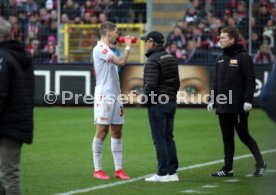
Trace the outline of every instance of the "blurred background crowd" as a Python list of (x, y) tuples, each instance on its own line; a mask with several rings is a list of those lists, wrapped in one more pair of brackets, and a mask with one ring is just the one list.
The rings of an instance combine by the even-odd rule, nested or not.
[[(167, 51), (172, 53), (180, 62), (194, 64), (205, 62), (213, 62), (220, 51), (219, 35), (220, 29), (227, 26), (238, 27), (241, 33), (240, 42), (246, 49), (250, 45), (252, 57), (255, 63), (262, 64), (268, 64), (275, 63), (275, 58), (276, 50), (275, 46), (276, 26), (276, 0), (254, 0), (251, 8), (248, 1), (232, 0), (190, 0), (185, 5), (185, 13), (183, 13), (183, 18), (176, 18), (169, 33), (165, 33), (167, 41), (165, 46)], [(58, 52), (56, 51), (58, 40), (62, 38), (58, 36), (58, 28), (65, 24), (98, 24), (108, 20), (117, 23), (125, 23), (129, 24), (138, 23), (147, 24), (147, 0), (60, 0), (60, 5), (58, 10), (58, 0), (0, 0), (0, 15), (9, 20), (12, 25), (11, 39), (20, 40), (25, 44), (27, 49), (38, 63), (58, 63)], [(252, 31), (248, 31), (251, 25)]]

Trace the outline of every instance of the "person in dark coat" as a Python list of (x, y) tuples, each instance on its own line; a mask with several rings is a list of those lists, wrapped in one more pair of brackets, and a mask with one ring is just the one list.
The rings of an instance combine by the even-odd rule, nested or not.
[(33, 139), (33, 112), (34, 90), (34, 77), (32, 60), (29, 54), (25, 51), (24, 46), (20, 42), (11, 40), (9, 39), (11, 27), (9, 22), (0, 17), (0, 194), (15, 194), (13, 195), (21, 194), (20, 185), (20, 162), (21, 148), (23, 143), (31, 144)]
[(261, 154), (258, 146), (256, 142), (249, 133), (248, 128), (248, 120), (249, 112), (252, 108), (252, 105), (255, 88), (255, 79), (254, 66), (251, 58), (244, 49), (241, 44), (238, 43), (239, 36), (239, 32), (236, 28), (228, 27), (221, 30), (220, 41), (223, 54), (218, 57), (216, 61), (216, 69), (215, 78), (213, 86), (213, 91), (214, 97), (208, 105), (207, 108), (210, 113), (215, 102), (216, 110), (218, 116), (224, 144), (224, 165), (222, 169), (216, 172), (211, 174), (211, 176), (216, 176), (220, 177), (229, 176), (233, 176), (233, 159), (235, 150), (234, 141), (234, 129), (235, 129), (241, 141), (246, 145), (253, 155), (256, 161), (256, 169), (253, 175), (256, 176), (263, 176), (266, 166), (265, 162)]
[(276, 83), (276, 68), (274, 64), (274, 66), (267, 82), (263, 88), (261, 92), (260, 99), (260, 105), (261, 107), (274, 122), (276, 122)]
[(145, 41), (147, 53), (146, 51), (147, 62), (145, 63), (144, 74), (144, 92), (145, 102), (147, 99), (147, 106), (152, 136), (156, 150), (158, 165), (157, 174), (145, 179), (148, 182), (161, 182), (180, 181), (177, 174), (178, 164), (177, 153), (173, 135), (174, 125), (174, 118), (176, 110), (176, 96), (180, 85), (177, 60), (170, 54), (165, 51), (164, 44), (164, 38), (163, 34), (157, 31), (153, 31), (141, 39)]

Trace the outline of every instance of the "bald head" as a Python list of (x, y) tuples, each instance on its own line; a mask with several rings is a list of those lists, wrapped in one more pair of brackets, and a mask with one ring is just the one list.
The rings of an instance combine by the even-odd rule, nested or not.
[(10, 39), (11, 25), (8, 21), (1, 17), (0, 18), (0, 41), (6, 40)]

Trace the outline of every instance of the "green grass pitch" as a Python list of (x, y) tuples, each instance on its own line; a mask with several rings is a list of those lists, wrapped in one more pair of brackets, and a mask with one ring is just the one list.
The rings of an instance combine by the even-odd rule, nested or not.
[[(144, 182), (143, 176), (155, 173), (157, 164), (154, 147), (152, 142), (146, 108), (125, 108), (125, 115), (126, 121), (123, 131), (123, 165), (125, 170), (134, 180), (128, 183), (118, 183), (121, 181), (114, 178), (114, 168), (112, 156), (110, 149), (110, 134), (104, 144), (103, 166), (105, 171), (112, 179), (108, 181), (102, 181), (93, 178), (93, 164), (91, 150), (91, 142), (95, 132), (95, 127), (93, 123), (93, 108), (61, 108), (57, 107), (49, 108), (40, 107), (35, 109), (35, 124), (34, 143), (30, 145), (24, 145), (21, 160), (21, 184), (24, 195), (42, 195), (55, 194), (85, 189), (91, 190), (83, 194), (138, 194), (189, 194), (240, 195), (276, 195), (276, 151), (263, 154), (268, 165), (268, 169), (264, 177), (256, 178), (246, 176), (253, 173), (255, 163), (252, 156), (234, 161), (234, 178), (214, 178), (207, 175), (211, 172), (216, 171), (222, 167), (222, 163), (218, 163), (202, 166), (206, 163), (223, 159), (223, 149), (221, 135), (218, 123), (217, 116), (213, 113), (209, 113), (204, 109), (198, 109), (178, 108), (175, 120), (175, 138), (179, 161), (179, 173), (180, 181), (165, 183), (148, 183)], [(276, 127), (261, 110), (255, 109), (250, 113), (249, 124), (251, 134), (256, 140), (261, 150), (265, 151), (276, 149)], [(239, 156), (249, 154), (249, 150), (244, 146), (236, 136), (236, 149), (235, 156)], [(199, 165), (198, 167), (184, 168), (192, 165)]]

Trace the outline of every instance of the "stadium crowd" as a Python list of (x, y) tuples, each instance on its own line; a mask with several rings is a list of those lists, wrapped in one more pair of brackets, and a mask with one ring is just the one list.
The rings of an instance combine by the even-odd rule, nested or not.
[[(166, 50), (170, 52), (180, 61), (186, 63), (206, 63), (214, 61), (219, 52), (219, 33), (221, 28), (228, 26), (238, 27), (241, 33), (240, 42), (248, 49), (248, 44), (249, 8), (248, 1), (232, 0), (219, 1), (209, 0), (190, 0), (187, 10), (182, 19), (176, 22), (172, 31), (168, 34), (167, 39)], [(28, 51), (32, 54), (35, 62), (57, 62), (58, 57), (56, 53), (58, 20), (57, 7), (57, 0), (0, 0), (0, 15), (9, 20), (12, 25), (12, 29), (11, 38), (19, 40), (25, 44)], [(146, 0), (61, 0), (61, 14), (60, 19), (61, 25), (70, 23), (75, 24), (97, 24), (106, 21), (110, 21), (116, 23), (146, 23)], [(276, 26), (276, 0), (255, 0), (253, 5), (252, 29), (251, 40), (254, 63), (267, 64), (275, 63), (275, 55), (276, 50), (275, 46)]]
[[(182, 20), (177, 21), (173, 29), (169, 34), (167, 38), (167, 50), (175, 55), (176, 58), (187, 63), (200, 63), (209, 61), (213, 62), (217, 56), (217, 50), (219, 47), (219, 37), (220, 29), (227, 26), (236, 27), (241, 31), (240, 43), (246, 48), (248, 48), (248, 43), (247, 41), (249, 37), (248, 29), (249, 23), (249, 8), (248, 1), (232, 0), (219, 1), (209, 0), (202, 1), (200, 0), (190, 0), (185, 14)], [(252, 20), (252, 33), (251, 35), (252, 51), (255, 63), (268, 64), (275, 63), (275, 58), (274, 56), (276, 51), (275, 47), (276, 25), (276, 0), (261, 0), (259, 1), (254, 1), (252, 10), (253, 15)], [(206, 52), (207, 49), (210, 52)]]

